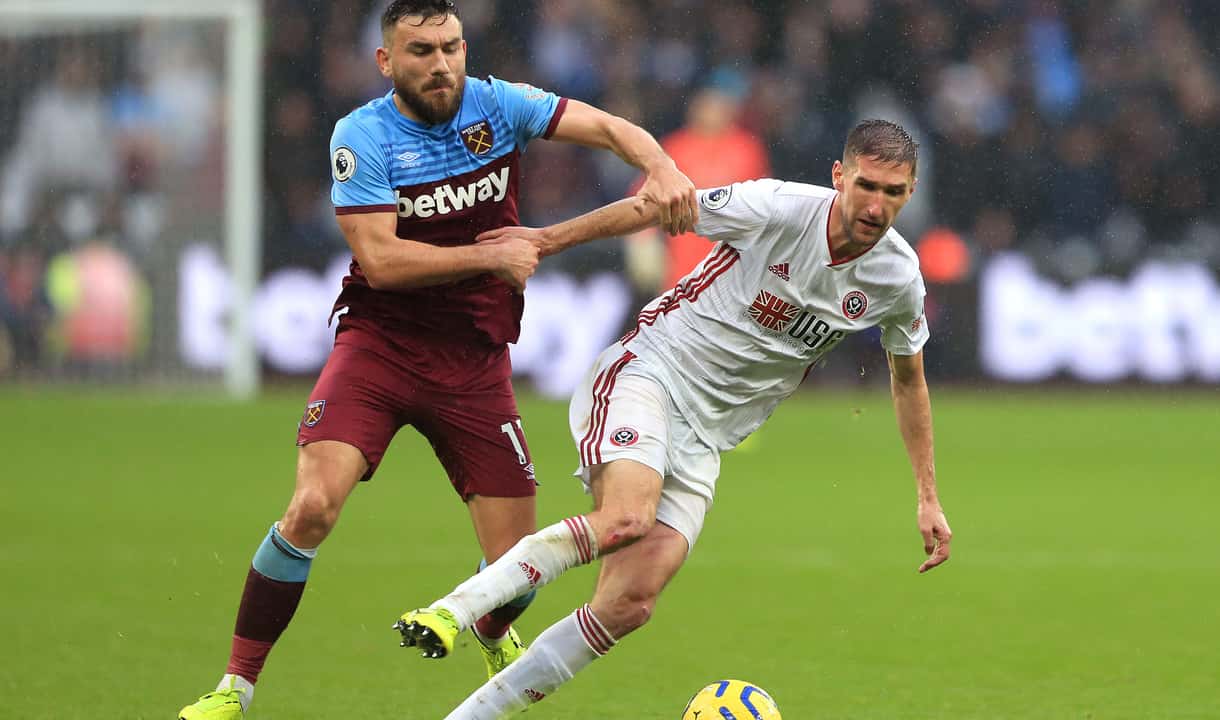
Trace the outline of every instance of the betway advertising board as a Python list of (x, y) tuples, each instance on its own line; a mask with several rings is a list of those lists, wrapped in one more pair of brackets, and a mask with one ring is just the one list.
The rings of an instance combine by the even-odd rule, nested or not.
[[(1016, 252), (990, 259), (978, 277), (979, 363), (985, 377), (1024, 384), (1064, 377), (1095, 383), (1135, 380), (1157, 382), (1220, 382), (1220, 286), (1207, 268), (1196, 264), (1148, 262), (1126, 278), (1093, 278), (1068, 288), (1040, 275), (1031, 261)], [(264, 278), (249, 309), (231, 308), (230, 274), (213, 249), (201, 244), (185, 251), (180, 262), (179, 344), (184, 360), (194, 368), (218, 370), (227, 358), (227, 319), (232, 312), (250, 312), (256, 347), (267, 366), (279, 372), (309, 375), (321, 368), (333, 344), (333, 327), (328, 327), (329, 314), (350, 258), (338, 255), (323, 274), (300, 268), (282, 268)], [(622, 332), (627, 315), (634, 312), (629, 285), (619, 274), (606, 272), (581, 281), (562, 274), (542, 274), (530, 280), (520, 342), (512, 347), (513, 370), (546, 395), (562, 398), (572, 391), (599, 352)]]
[(1132, 380), (1157, 382), (1220, 381), (1220, 290), (1210, 269), (1194, 263), (1147, 262), (1125, 278), (1097, 277), (1066, 287), (1039, 275), (1030, 259), (1018, 254), (1006, 254), (989, 261), (979, 279), (979, 329), (981, 366), (988, 376), (1008, 381), (1031, 382), (1063, 376), (1098, 383)]
[[(287, 374), (312, 374), (322, 367), (334, 343), (334, 328), (328, 324), (332, 307), (350, 263), (350, 256), (337, 256), (322, 274), (303, 268), (283, 268), (268, 275), (258, 287), (251, 308), (233, 309), (230, 274), (214, 249), (203, 244), (186, 249), (180, 261), (179, 309), (179, 346), (185, 362), (199, 369), (218, 370), (224, 366), (228, 350), (228, 317), (235, 312), (249, 312), (256, 348), (268, 367)], [(565, 275), (540, 274), (529, 281), (521, 339), (510, 351), (515, 374), (529, 378), (538, 391), (553, 397), (566, 397), (577, 385), (600, 351), (620, 335), (632, 302), (630, 287), (620, 275), (608, 272), (580, 281)]]

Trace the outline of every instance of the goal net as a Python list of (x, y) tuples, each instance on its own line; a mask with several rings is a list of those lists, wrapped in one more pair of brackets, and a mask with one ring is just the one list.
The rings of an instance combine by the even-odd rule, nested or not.
[[(248, 396), (257, 389), (259, 374), (249, 312), (259, 271), (261, 207), (261, 13), (259, 0), (210, 0), (204, 4), (167, 0), (0, 0), (0, 213), (0, 382), (125, 382), (226, 388), (232, 395)], [(189, 264), (213, 264), (223, 284), (210, 283), (203, 292), (184, 277)]]

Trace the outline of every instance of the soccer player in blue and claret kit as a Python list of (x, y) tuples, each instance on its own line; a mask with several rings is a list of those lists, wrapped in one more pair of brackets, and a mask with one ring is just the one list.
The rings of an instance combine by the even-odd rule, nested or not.
[[(525, 284), (538, 263), (538, 250), (520, 239), (475, 243), (475, 237), (486, 230), (519, 224), (517, 205), (520, 156), (529, 140), (540, 137), (611, 150), (647, 175), (640, 193), (662, 207), (663, 224), (672, 234), (688, 231), (696, 220), (694, 187), (644, 129), (595, 108), (527, 85), (465, 77), (466, 46), (457, 10), (451, 0), (394, 0), (382, 16), (384, 47), (377, 49), (379, 71), (393, 82), (393, 91), (352, 112), (337, 123), (330, 146), (335, 214), (355, 257), (330, 317), (336, 328), (336, 344), (310, 396), (299, 429), (296, 489), (283, 517), (275, 523), (255, 553), (238, 610), (230, 660), (218, 688), (180, 711), (180, 720), (234, 720), (243, 717), (268, 654), (294, 614), (319, 545), (334, 527), (346, 498), (359, 481), (371, 479), (395, 431), (409, 423), (428, 439), (460, 498), (466, 503), (485, 559), (490, 563), (535, 529), (534, 473), (510, 381), (508, 344), (518, 338)], [(511, 625), (532, 599), (532, 591), (481, 617), (473, 628), (491, 675), (513, 662), (524, 650)]]

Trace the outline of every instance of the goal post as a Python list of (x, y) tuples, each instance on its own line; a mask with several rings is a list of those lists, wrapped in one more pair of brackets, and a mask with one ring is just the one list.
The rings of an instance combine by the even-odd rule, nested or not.
[[(262, 142), (261, 135), (263, 107), (262, 48), (262, 9), (260, 0), (212, 0), (202, 3), (179, 0), (0, 0), (0, 37), (52, 33), (70, 34), (93, 30), (121, 28), (147, 21), (217, 21), (225, 23), (223, 86), (224, 128), (223, 251), (230, 275), (231, 309), (227, 316), (226, 360), (222, 376), (229, 395), (248, 398), (258, 390), (260, 379), (259, 365), (249, 313), (240, 311), (252, 304), (259, 278), (262, 250)], [(176, 268), (161, 268), (167, 272), (176, 272)]]

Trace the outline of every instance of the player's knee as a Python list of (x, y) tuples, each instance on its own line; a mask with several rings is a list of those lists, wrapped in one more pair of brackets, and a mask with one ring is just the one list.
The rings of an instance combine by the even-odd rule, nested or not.
[(603, 517), (604, 529), (599, 538), (599, 546), (603, 552), (620, 548), (642, 539), (652, 528), (655, 523), (655, 518), (652, 514), (632, 509), (605, 513)]
[(341, 510), (341, 504), (320, 490), (312, 489), (298, 489), (293, 498), (281, 524), (281, 533), (292, 542), (302, 547), (316, 547), (326, 537), (336, 524)]
[(643, 590), (631, 590), (614, 599), (610, 604), (609, 617), (604, 620), (608, 630), (618, 639), (631, 632), (645, 625), (652, 617), (657, 598), (656, 594)]

